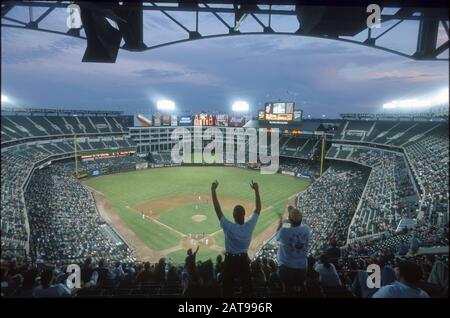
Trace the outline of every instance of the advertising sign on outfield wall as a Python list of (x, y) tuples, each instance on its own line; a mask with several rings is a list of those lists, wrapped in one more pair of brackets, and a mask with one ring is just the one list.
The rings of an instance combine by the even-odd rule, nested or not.
[(148, 163), (146, 162), (142, 163), (137, 163), (136, 166), (136, 170), (138, 170), (147, 169), (148, 167)]
[(215, 116), (208, 114), (203, 113), (199, 114), (196, 114), (194, 117), (194, 126), (211, 126), (215, 125)]
[(160, 125), (161, 127), (161, 115), (154, 115), (153, 118), (153, 126), (159, 127)]
[(179, 126), (192, 126), (193, 123), (192, 118), (191, 116), (187, 115), (183, 116), (180, 116), (178, 123)]
[(216, 115), (216, 125), (219, 126), (228, 126), (228, 119), (229, 121), (228, 115), (222, 114), (218, 114), (220, 115)]
[(236, 127), (241, 127), (245, 125), (245, 117), (243, 116), (230, 116), (229, 121), (229, 126)]
[(152, 117), (151, 115), (147, 115), (139, 114), (138, 112), (134, 118), (134, 126), (138, 127), (140, 126), (144, 127), (148, 127), (153, 125), (152, 121)]
[(172, 115), (171, 118), (171, 126), (178, 126), (178, 119), (176, 115)]
[(171, 116), (169, 115), (163, 115), (162, 118), (162, 126), (170, 126), (171, 124)]

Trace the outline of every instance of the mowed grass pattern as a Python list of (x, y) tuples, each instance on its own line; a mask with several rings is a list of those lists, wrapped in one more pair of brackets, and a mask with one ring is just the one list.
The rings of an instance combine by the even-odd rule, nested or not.
[[(116, 210), (127, 226), (150, 248), (156, 250), (163, 250), (177, 245), (181, 238), (179, 234), (164, 227), (141, 219), (140, 214), (132, 211), (132, 207), (151, 200), (178, 195), (191, 195), (195, 193), (210, 197), (210, 190), (211, 182), (217, 179), (219, 183), (218, 193), (219, 197), (229, 196), (254, 201), (254, 194), (249, 185), (251, 179), (259, 183), (263, 208), (268, 209), (261, 215), (253, 235), (259, 234), (276, 221), (278, 213), (284, 210), (289, 197), (305, 189), (309, 184), (308, 180), (279, 174), (265, 175), (253, 170), (228, 167), (172, 167), (151, 169), (101, 176), (87, 180), (88, 185), (103, 193)], [(194, 203), (162, 213), (159, 217), (159, 221), (183, 233), (212, 233), (220, 228), (210, 201), (210, 204), (200, 203), (197, 211)], [(203, 214), (207, 216), (207, 220), (200, 222), (194, 222), (191, 217), (196, 214)], [(224, 245), (223, 233), (219, 232), (215, 236), (216, 244)], [(231, 218), (231, 211), (225, 211), (227, 218)], [(176, 253), (172, 256), (180, 257), (183, 253)], [(211, 254), (205, 251), (201, 254)]]
[[(210, 199), (210, 205), (203, 202), (187, 204), (187, 205), (170, 210), (161, 214), (158, 220), (163, 223), (169, 225), (173, 228), (185, 234), (210, 234), (220, 229), (219, 223), (212, 208), (212, 204)], [(192, 216), (200, 214), (207, 216), (207, 219), (201, 222), (197, 222), (192, 219)], [(229, 217), (230, 213), (227, 213), (227, 217)]]

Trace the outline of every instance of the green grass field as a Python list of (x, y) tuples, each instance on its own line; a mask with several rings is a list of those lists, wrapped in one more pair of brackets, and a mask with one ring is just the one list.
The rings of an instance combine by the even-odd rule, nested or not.
[[(179, 167), (150, 169), (95, 177), (86, 181), (89, 186), (103, 193), (125, 223), (137, 236), (142, 242), (152, 250), (159, 251), (174, 247), (178, 245), (182, 236), (179, 232), (184, 234), (193, 233), (203, 233), (210, 234), (216, 232), (214, 236), (215, 244), (224, 247), (224, 238), (210, 200), (210, 188), (211, 182), (217, 179), (219, 183), (218, 193), (219, 199), (227, 197), (237, 198), (253, 202), (254, 194), (248, 183), (253, 180), (259, 183), (263, 209), (266, 209), (261, 215), (254, 232), (254, 236), (258, 235), (277, 220), (277, 213), (284, 210), (289, 197), (305, 189), (309, 184), (308, 180), (279, 174), (269, 175), (263, 175), (254, 170), (226, 167), (213, 167)], [(159, 215), (158, 221), (174, 229), (173, 231), (161, 225), (142, 219), (140, 214), (132, 209), (136, 206), (149, 201), (163, 198), (197, 194), (209, 199), (209, 203), (203, 202), (188, 202), (184, 205), (169, 209)], [(178, 250), (167, 255), (177, 263), (185, 258), (185, 250)], [(215, 256), (218, 252), (210, 249), (200, 250), (198, 258), (203, 259)], [(208, 218), (200, 223), (192, 220), (192, 216), (197, 214), (204, 215)], [(227, 218), (232, 219), (230, 211), (223, 209)], [(253, 212), (247, 211), (248, 215)]]

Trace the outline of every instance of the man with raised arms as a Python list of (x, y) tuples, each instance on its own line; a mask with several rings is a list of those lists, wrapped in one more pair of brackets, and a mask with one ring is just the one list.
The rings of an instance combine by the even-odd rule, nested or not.
[(253, 214), (249, 220), (245, 223), (245, 208), (240, 205), (236, 205), (233, 210), (234, 223), (226, 219), (222, 212), (221, 207), (218, 200), (216, 191), (219, 184), (216, 179), (212, 184), (211, 188), (213, 205), (217, 216), (224, 233), (226, 254), (225, 255), (223, 279), (223, 293), (227, 296), (233, 294), (234, 284), (236, 282), (240, 285), (243, 293), (249, 295), (252, 291), (252, 285), (250, 267), (250, 260), (247, 253), (251, 240), (253, 231), (256, 225), (261, 209), (261, 202), (258, 184), (252, 180), (250, 186), (255, 191), (255, 209)]

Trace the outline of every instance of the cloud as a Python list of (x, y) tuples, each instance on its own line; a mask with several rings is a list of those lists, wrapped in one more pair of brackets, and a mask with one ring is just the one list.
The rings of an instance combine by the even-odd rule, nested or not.
[(417, 64), (412, 65), (408, 63), (402, 65), (402, 63), (385, 63), (382, 65), (382, 69), (369, 66), (358, 66), (351, 63), (339, 70), (339, 75), (345, 80), (349, 82), (374, 81), (386, 81), (390, 82), (395, 81), (401, 81), (405, 83), (415, 83), (435, 81), (446, 81), (448, 78), (448, 74), (443, 73), (442, 70), (437, 67), (431, 66), (424, 68)]
[[(448, 67), (439, 62), (413, 61), (382, 51), (353, 44), (330, 40), (298, 36), (248, 35), (187, 42), (144, 52), (130, 52), (120, 49), (116, 64), (90, 63), (80, 63), (86, 46), (85, 41), (39, 32), (6, 29), (2, 37), (2, 89), (12, 96), (16, 95), (33, 106), (49, 106), (102, 109), (125, 109), (130, 112), (137, 111), (149, 111), (154, 96), (163, 96), (175, 100), (180, 111), (198, 111), (202, 110), (228, 111), (233, 99), (246, 99), (255, 110), (268, 100), (281, 99), (294, 100), (298, 106), (304, 108), (306, 114), (336, 116), (341, 112), (374, 111), (387, 100), (408, 94), (412, 91), (428, 91), (448, 84)], [(161, 32), (167, 28), (175, 36), (178, 27), (164, 17), (145, 24), (147, 35), (155, 41), (166, 40)]]

